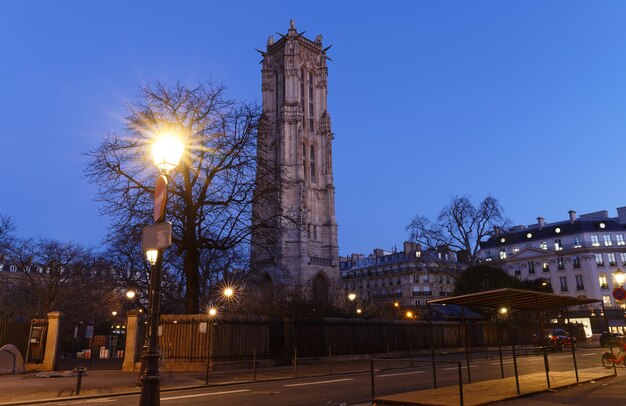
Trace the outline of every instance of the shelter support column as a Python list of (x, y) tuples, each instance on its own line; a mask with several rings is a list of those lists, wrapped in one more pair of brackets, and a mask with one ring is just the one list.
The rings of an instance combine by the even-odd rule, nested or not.
[(60, 324), (64, 313), (57, 311), (47, 313), (48, 320), (48, 324), (46, 342), (43, 364), (42, 369), (45, 371), (54, 371), (56, 366), (56, 362), (60, 332)]

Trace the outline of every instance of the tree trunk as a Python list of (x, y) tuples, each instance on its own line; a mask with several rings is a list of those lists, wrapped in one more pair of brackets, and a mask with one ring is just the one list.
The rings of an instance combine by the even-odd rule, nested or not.
[(194, 248), (189, 248), (185, 251), (184, 264), (184, 270), (186, 281), (185, 310), (187, 314), (196, 314), (200, 312), (199, 304), (200, 294), (199, 262), (200, 254), (199, 249)]

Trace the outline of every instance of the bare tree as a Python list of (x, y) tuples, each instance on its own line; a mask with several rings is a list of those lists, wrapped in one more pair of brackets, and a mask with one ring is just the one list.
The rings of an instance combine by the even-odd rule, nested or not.
[[(173, 127), (184, 134), (187, 150), (179, 166), (170, 176), (170, 202), (166, 219), (173, 222), (173, 249), (170, 254), (169, 267), (180, 266), (184, 280), (185, 310), (189, 313), (198, 313), (202, 283), (200, 274), (202, 254), (206, 250), (227, 251), (248, 243), (252, 230), (251, 206), (254, 200), (261, 202), (270, 195), (254, 182), (256, 172), (263, 169), (256, 156), (256, 140), (260, 111), (257, 106), (225, 99), (223, 86), (212, 83), (200, 84), (193, 88), (182, 85), (167, 86), (161, 83), (152, 83), (140, 89), (140, 101), (127, 107), (130, 113), (126, 120), (126, 130), (121, 134), (109, 134), (97, 149), (88, 152), (89, 162), (85, 173), (88, 179), (99, 187), (96, 199), (102, 203), (102, 212), (112, 216), (114, 221), (109, 233), (110, 239), (128, 229), (139, 232), (140, 227), (151, 223), (152, 197), (156, 169), (146, 156), (155, 133)], [(270, 228), (271, 222), (254, 220), (256, 229)], [(182, 262), (177, 262), (174, 257), (182, 257)]]
[(412, 241), (431, 248), (435, 248), (448, 245), (451, 249), (458, 251), (460, 261), (464, 261), (471, 265), (478, 262), (477, 254), (480, 248), (480, 243), (483, 239), (492, 235), (497, 228), (504, 229), (509, 226), (509, 220), (504, 217), (503, 210), (497, 199), (488, 195), (478, 206), (474, 206), (468, 196), (453, 196), (449, 205), (443, 208), (434, 222), (423, 216), (418, 215), (414, 217), (406, 228)]
[(0, 215), (0, 260), (3, 260), (7, 256), (14, 241), (14, 236), (13, 234), (16, 228), (13, 221), (11, 217), (4, 215)]
[(23, 240), (16, 244), (12, 262), (17, 271), (10, 279), (10, 289), (3, 293), (4, 309), (10, 317), (42, 317), (51, 311), (61, 311), (69, 315), (86, 315), (99, 311), (106, 311), (108, 302), (114, 301), (117, 295), (113, 291), (114, 285), (110, 270), (110, 265), (88, 249), (73, 243), (67, 243), (45, 239)]

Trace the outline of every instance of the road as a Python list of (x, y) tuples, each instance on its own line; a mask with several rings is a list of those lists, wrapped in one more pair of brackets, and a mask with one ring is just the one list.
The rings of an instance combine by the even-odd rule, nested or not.
[[(203, 388), (161, 392), (161, 403), (165, 406), (200, 405), (210, 406), (243, 405), (265, 406), (276, 405), (335, 405), (339, 406), (371, 404), (372, 393), (371, 372), (361, 372), (311, 378), (303, 378), (207, 387)], [(429, 357), (414, 358), (412, 367), (410, 361), (386, 360), (375, 361), (375, 388), (377, 396), (381, 395), (433, 388), (432, 365), (428, 363)], [(438, 386), (456, 385), (458, 381), (458, 361), (464, 361), (461, 365), (464, 383), (468, 382), (467, 368), (464, 354), (455, 354), (455, 362), (436, 365)], [(499, 358), (489, 358), (475, 358), (469, 365), (472, 381), (494, 379), (499, 379), (501, 374)], [(73, 401), (53, 402), (57, 405), (100, 404), (123, 405), (138, 405), (139, 395), (129, 395)], [(576, 352), (578, 368), (597, 367), (600, 363), (602, 348), (581, 348)], [(540, 356), (519, 357), (517, 361), (519, 374), (544, 371), (544, 358)], [(571, 352), (548, 353), (551, 370), (558, 371), (573, 370), (573, 362)], [(513, 359), (505, 359), (503, 365), (505, 376), (512, 376), (514, 372)], [(440, 357), (440, 360), (452, 361), (450, 357)]]

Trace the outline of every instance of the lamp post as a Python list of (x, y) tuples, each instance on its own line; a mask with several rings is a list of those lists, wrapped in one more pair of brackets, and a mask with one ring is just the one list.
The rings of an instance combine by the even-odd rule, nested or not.
[(210, 367), (211, 355), (212, 352), (211, 343), (212, 326), (214, 318), (218, 315), (217, 308), (211, 307), (208, 312), (207, 329), (207, 361), (206, 368), (205, 385), (208, 385)]
[[(159, 367), (158, 328), (160, 316), (160, 298), (161, 270), (163, 257), (162, 252), (163, 245), (155, 249), (151, 247), (145, 248), (146, 256), (151, 266), (150, 273), (150, 289), (148, 309), (149, 329), (149, 337), (147, 350), (143, 355), (143, 373), (141, 377), (142, 387), (140, 402), (140, 406), (160, 406), (160, 384)], [(153, 143), (152, 148), (154, 162), (162, 174), (157, 179), (155, 190), (154, 211), (154, 221), (158, 224), (165, 223), (165, 210), (167, 199), (167, 174), (178, 165), (184, 148), (180, 138), (170, 134), (165, 134)], [(145, 229), (142, 244), (146, 243), (146, 236)]]

